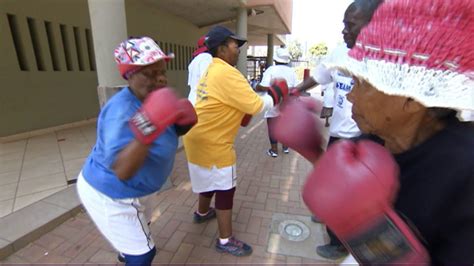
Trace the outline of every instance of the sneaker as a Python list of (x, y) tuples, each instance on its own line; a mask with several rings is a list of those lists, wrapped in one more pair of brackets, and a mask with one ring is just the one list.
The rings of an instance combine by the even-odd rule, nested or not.
[(287, 147), (283, 147), (282, 151), (283, 149), (283, 153), (288, 154), (289, 152), (289, 148)]
[(318, 246), (316, 249), (316, 253), (320, 256), (327, 259), (336, 260), (341, 259), (347, 256), (348, 255), (348, 251), (346, 250), (344, 246), (325, 244), (327, 245)]
[(216, 245), (215, 247), (218, 252), (224, 253), (228, 253), (235, 256), (247, 256), (253, 253), (252, 247), (245, 243), (233, 237), (229, 238), (229, 242), (224, 245), (220, 243), (219, 239), (216, 240)]
[(214, 208), (210, 207), (208, 212), (207, 214), (203, 216), (198, 214), (196, 210), (194, 213), (193, 220), (194, 223), (203, 223), (207, 221), (216, 217), (216, 212)]
[(270, 148), (267, 152), (268, 155), (274, 158), (278, 157), (278, 154), (271, 149)]
[(125, 263), (126, 262), (125, 258), (123, 254), (119, 252), (117, 256), (117, 260), (122, 263)]

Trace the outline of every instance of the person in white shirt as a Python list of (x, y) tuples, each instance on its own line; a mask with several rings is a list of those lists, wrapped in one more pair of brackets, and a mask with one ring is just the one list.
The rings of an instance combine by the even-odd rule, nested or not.
[[(288, 65), (290, 62), (290, 55), (288, 49), (280, 47), (275, 51), (274, 57), (275, 65), (269, 67), (263, 74), (262, 81), (257, 85), (256, 90), (259, 91), (267, 91), (273, 79), (280, 78), (285, 79), (287, 83), (289, 88), (296, 86), (297, 82), (297, 77), (295, 71)], [(272, 134), (271, 125), (275, 117), (279, 116), (279, 110), (277, 105), (269, 110), (264, 114), (264, 118), (266, 118), (267, 122), (269, 138), (271, 147), (267, 152), (268, 155), (274, 158), (278, 157), (278, 142), (273, 138)], [(287, 154), (289, 151), (288, 147), (283, 146), (282, 149), (283, 153)]]
[[(353, 138), (359, 136), (361, 132), (354, 120), (352, 118), (352, 104), (347, 100), (346, 96), (351, 90), (354, 83), (352, 78), (336, 70), (332, 70), (330, 78), (333, 83), (332, 90), (333, 88), (333, 97), (324, 97), (324, 106), (332, 106), (333, 108), (331, 123), (329, 127), (329, 135), (330, 137), (329, 142), (330, 144), (340, 139)], [(346, 56), (349, 51), (345, 43), (340, 45), (332, 52), (332, 56), (340, 58)]]
[(196, 92), (199, 81), (205, 72), (212, 61), (212, 56), (208, 52), (206, 45), (205, 46), (206, 34), (198, 40), (198, 47), (193, 53), (193, 59), (188, 66), (188, 86), (190, 87), (190, 91), (188, 97), (188, 99), (194, 106), (196, 101)]

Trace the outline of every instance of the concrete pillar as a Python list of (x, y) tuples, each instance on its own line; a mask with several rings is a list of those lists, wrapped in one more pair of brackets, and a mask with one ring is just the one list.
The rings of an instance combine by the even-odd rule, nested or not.
[[(248, 38), (247, 33), (247, 10), (246, 8), (247, 0), (240, 0), (240, 5), (237, 11), (237, 30), (236, 34), (239, 36), (247, 39)], [(240, 53), (237, 65), (237, 67), (242, 74), (247, 78), (247, 53), (248, 43), (247, 43), (240, 48)]]
[(99, 0), (88, 0), (89, 11), (90, 15), (94, 49), (98, 80), (98, 94), (99, 102), (101, 106), (122, 86), (127, 83), (119, 74), (113, 55), (114, 50), (119, 43), (127, 38), (127, 30), (125, 10), (125, 0), (115, 0), (111, 1)]
[(267, 37), (267, 56), (266, 63), (267, 67), (271, 66), (273, 63), (274, 45), (274, 34), (268, 34)]

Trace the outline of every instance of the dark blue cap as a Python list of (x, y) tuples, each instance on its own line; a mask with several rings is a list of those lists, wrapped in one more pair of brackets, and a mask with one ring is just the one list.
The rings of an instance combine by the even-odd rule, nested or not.
[(228, 38), (230, 38), (234, 39), (238, 42), (238, 46), (241, 47), (247, 40), (241, 37), (235, 35), (233, 32), (226, 28), (222, 26), (216, 26), (210, 30), (205, 41), (206, 46), (210, 49), (214, 48), (218, 46), (222, 43)]

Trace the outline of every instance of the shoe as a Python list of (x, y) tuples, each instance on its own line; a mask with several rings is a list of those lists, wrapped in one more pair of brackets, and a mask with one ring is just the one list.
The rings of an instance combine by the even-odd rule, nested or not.
[(253, 253), (252, 247), (245, 243), (233, 237), (229, 238), (229, 242), (224, 245), (220, 243), (219, 239), (216, 240), (216, 245), (215, 247), (218, 252), (224, 253), (228, 253), (235, 256), (247, 256)]
[(268, 155), (274, 158), (278, 157), (278, 154), (271, 149), (270, 148), (267, 152)]
[(287, 147), (283, 147), (282, 151), (284, 152), (282, 153), (288, 154), (289, 152), (289, 148)]
[(207, 221), (216, 217), (216, 212), (214, 208), (210, 207), (208, 212), (206, 215), (202, 216), (197, 213), (197, 211), (194, 212), (193, 221), (195, 223), (203, 223)]
[(126, 262), (125, 258), (123, 254), (119, 252), (117, 256), (117, 260), (122, 263), (125, 263)]
[(315, 223), (322, 223), (322, 221), (317, 217), (313, 215), (312, 217), (311, 215), (311, 221)]
[(325, 244), (327, 245), (318, 246), (316, 249), (316, 253), (320, 256), (327, 259), (336, 260), (346, 257), (348, 255), (348, 251), (346, 250), (344, 246)]

